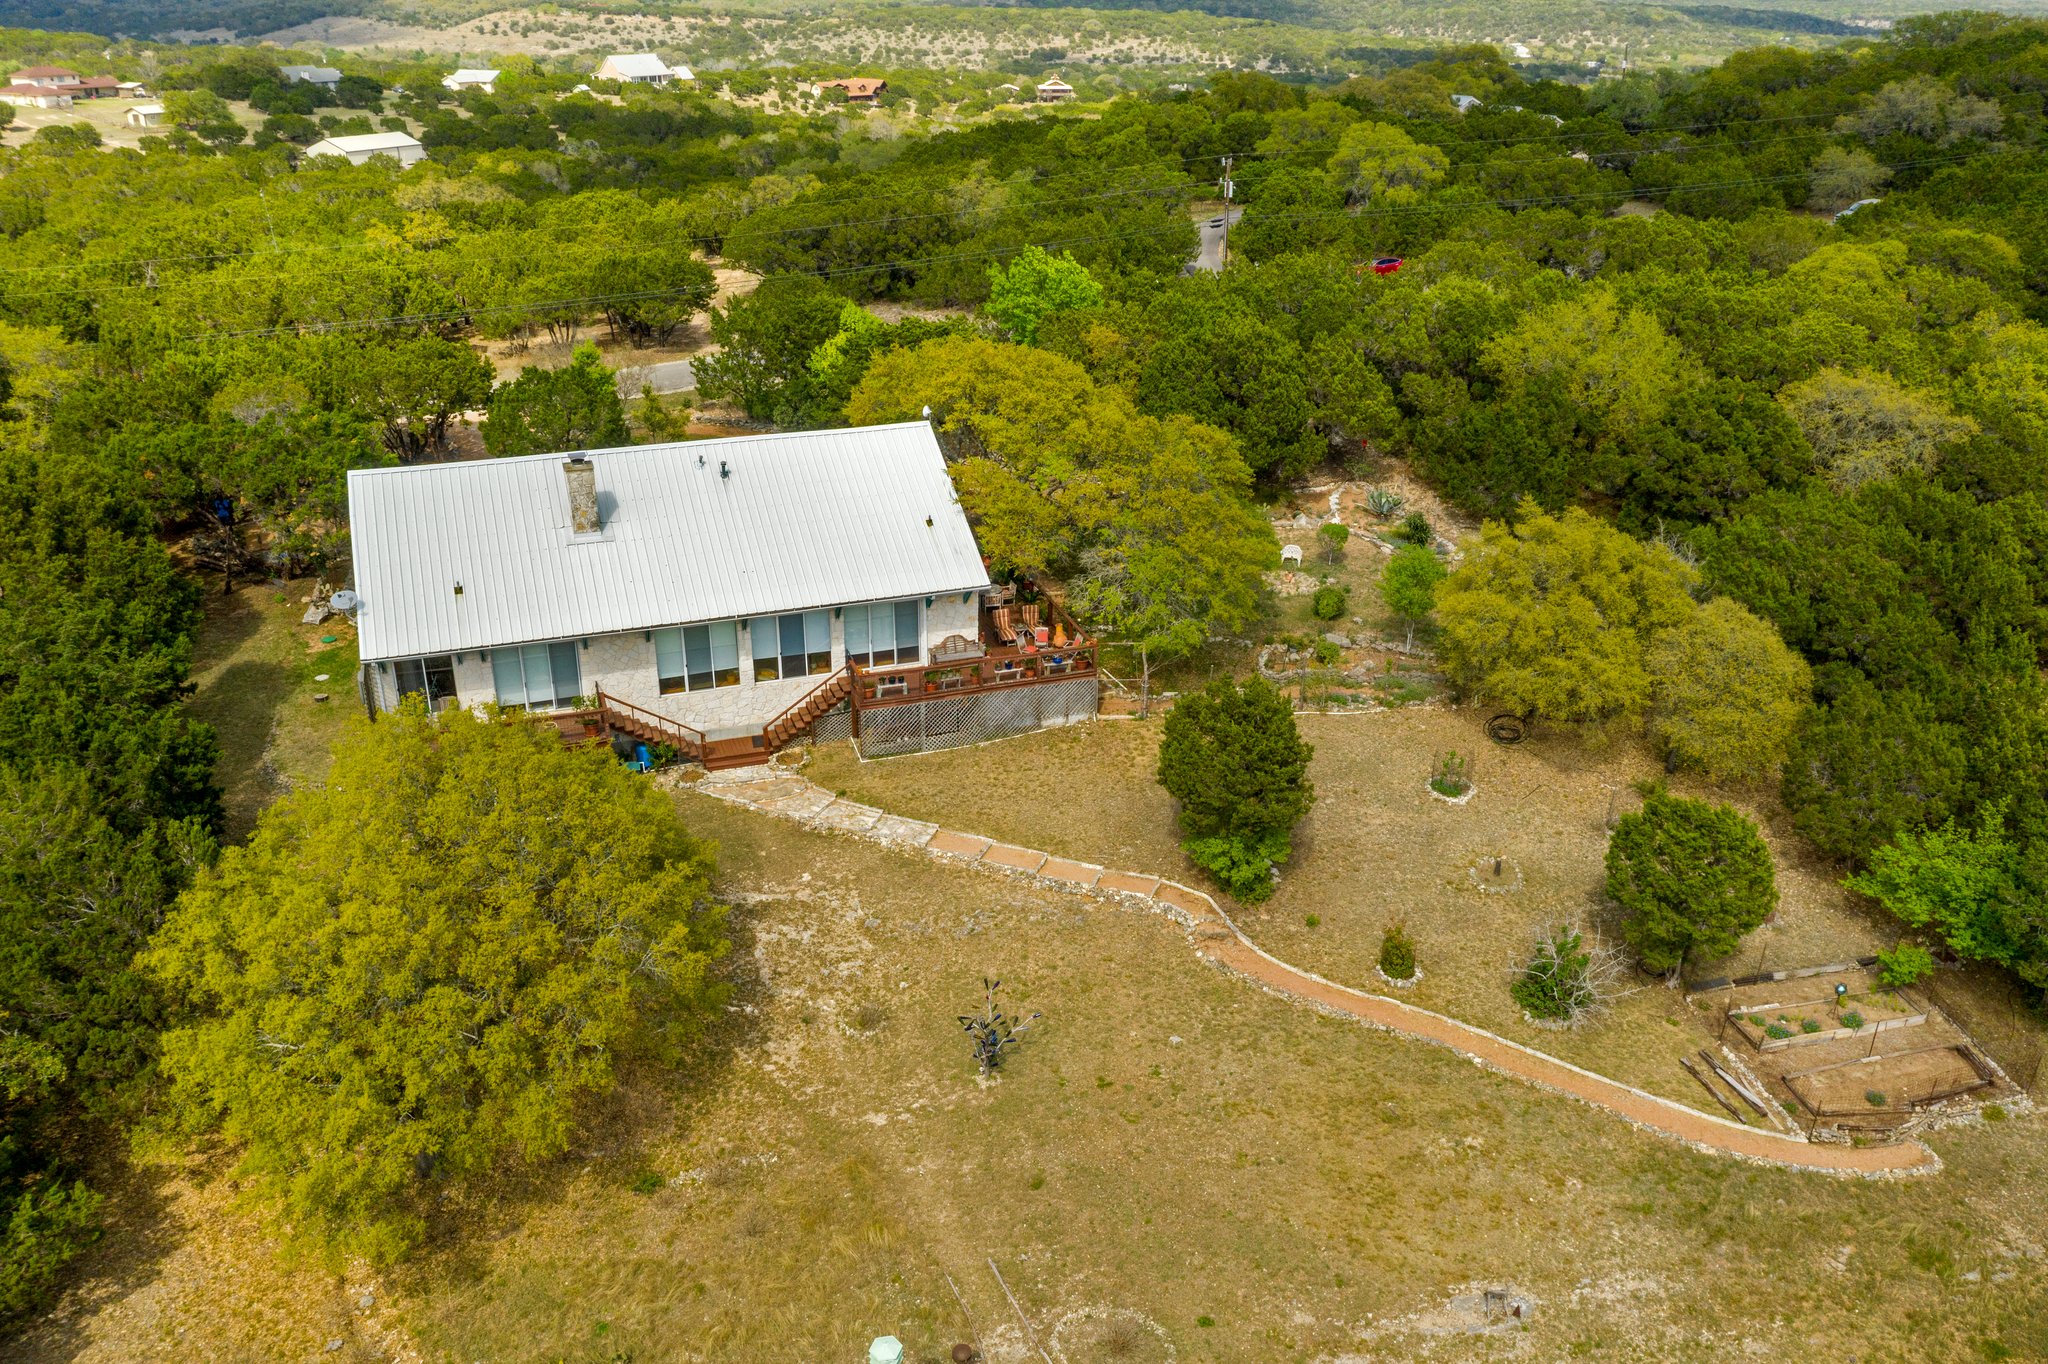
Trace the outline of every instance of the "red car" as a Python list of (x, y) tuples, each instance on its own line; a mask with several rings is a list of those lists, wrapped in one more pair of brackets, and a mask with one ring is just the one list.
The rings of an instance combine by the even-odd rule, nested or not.
[(1386, 258), (1376, 258), (1372, 263), (1373, 274), (1383, 276), (1388, 275), (1398, 270), (1404, 262), (1402, 258), (1388, 257)]

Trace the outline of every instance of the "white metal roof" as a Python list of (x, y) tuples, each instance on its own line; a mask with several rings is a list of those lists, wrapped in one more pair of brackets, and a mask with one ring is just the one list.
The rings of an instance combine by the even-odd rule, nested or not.
[(375, 133), (329, 136), (307, 147), (307, 155), (369, 153), (422, 147), (418, 140), (403, 132), (388, 131)]
[(288, 65), (279, 68), (281, 73), (289, 79), (314, 83), (337, 83), (343, 74), (339, 69), (310, 65)]
[(479, 69), (463, 68), (453, 72), (443, 80), (443, 84), (450, 86), (465, 84), (493, 84), (501, 73), (498, 69)]
[(687, 78), (687, 71), (672, 68), (657, 55), (648, 53), (633, 54), (611, 54), (603, 65), (608, 67), (620, 77), (642, 79), (676, 75)]
[(974, 590), (988, 585), (986, 571), (930, 426), (911, 424), (765, 435), (592, 451), (602, 527), (595, 535), (572, 536), (563, 454), (352, 471), (348, 487), (362, 658), (380, 660), (619, 632), (808, 608)]

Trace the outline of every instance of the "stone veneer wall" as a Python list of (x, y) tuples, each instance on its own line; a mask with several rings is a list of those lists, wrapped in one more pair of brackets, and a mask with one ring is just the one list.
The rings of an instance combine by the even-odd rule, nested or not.
[[(824, 681), (823, 675), (756, 683), (753, 677), (750, 631), (742, 620), (740, 631), (740, 685), (663, 696), (659, 691), (654, 645), (648, 632), (592, 636), (579, 648), (582, 693), (588, 695), (598, 690), (692, 726), (714, 737), (732, 729), (757, 730)], [(964, 603), (958, 592), (937, 597), (923, 612), (923, 644), (927, 660), (933, 647), (950, 635), (975, 636), (978, 630), (979, 594), (969, 593)], [(489, 654), (474, 650), (455, 656), (457, 695), (462, 704), (479, 707), (496, 699)], [(379, 710), (396, 707), (396, 668), (388, 663), (375, 674)], [(836, 612), (830, 620), (834, 669), (844, 666), (844, 622)]]

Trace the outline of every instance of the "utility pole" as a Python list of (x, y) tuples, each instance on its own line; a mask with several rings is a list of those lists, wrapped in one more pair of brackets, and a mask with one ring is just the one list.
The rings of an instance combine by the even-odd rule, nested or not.
[(1220, 158), (1223, 170), (1222, 186), (1225, 208), (1221, 241), (1219, 249), (1219, 272), (1227, 266), (1228, 252), (1228, 235), (1231, 219), (1230, 215), (1234, 186), (1231, 175), (1231, 171), (1234, 158), (1230, 155), (1225, 155)]

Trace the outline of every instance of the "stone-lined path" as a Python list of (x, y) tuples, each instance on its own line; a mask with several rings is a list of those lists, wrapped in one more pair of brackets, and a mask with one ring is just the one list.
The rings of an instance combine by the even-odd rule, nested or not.
[(1290, 1000), (1448, 1048), (1486, 1068), (1608, 1110), (1635, 1126), (1710, 1152), (1797, 1169), (1870, 1177), (1931, 1173), (1941, 1168), (1938, 1156), (1917, 1141), (1868, 1148), (1810, 1142), (1801, 1137), (1744, 1126), (1639, 1090), (1455, 1019), (1393, 999), (1344, 986), (1275, 959), (1245, 936), (1209, 894), (1154, 876), (1113, 870), (908, 819), (839, 798), (795, 773), (769, 766), (710, 773), (686, 788), (820, 830), (838, 832), (972, 866), (991, 867), (1061, 887), (1124, 897), (1166, 914), (1188, 930), (1195, 952), (1230, 972)]

